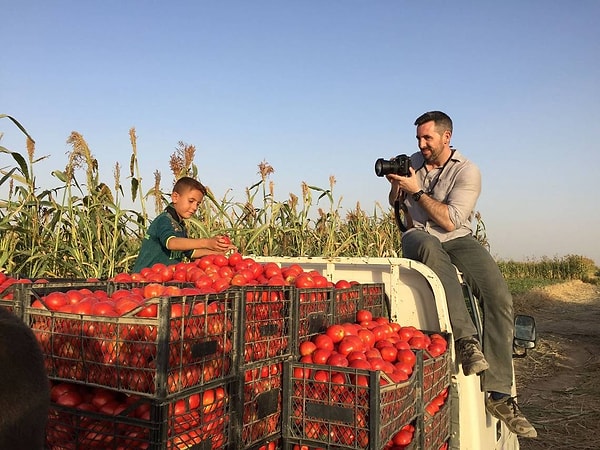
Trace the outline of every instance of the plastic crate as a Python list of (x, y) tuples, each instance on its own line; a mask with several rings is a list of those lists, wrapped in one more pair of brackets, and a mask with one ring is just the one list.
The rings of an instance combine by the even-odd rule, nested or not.
[(382, 372), (324, 365), (306, 364), (288, 361), (285, 365), (286, 374), (284, 378), (285, 385), (283, 435), (285, 441), (289, 443), (319, 447), (347, 449), (381, 450), (394, 434), (403, 426), (413, 421), (417, 417), (420, 392), (418, 384), (420, 377), (418, 366), (407, 381), (395, 384)]
[(330, 288), (303, 288), (294, 290), (295, 309), (294, 320), (294, 337), (296, 341), (294, 345), (294, 352), (298, 348), (298, 344), (303, 341), (308, 340), (315, 335), (324, 332), (326, 327), (333, 323), (333, 307), (334, 289)]
[(280, 435), (277, 437), (271, 437), (267, 439), (261, 441), (249, 447), (244, 448), (244, 450), (281, 450), (283, 447), (283, 440)]
[(163, 450), (168, 449), (223, 450), (232, 448), (231, 441), (231, 400), (232, 378), (217, 383), (213, 383), (167, 401), (161, 401), (138, 396), (131, 396), (105, 389), (95, 389), (82, 385), (76, 385), (81, 391), (81, 398), (85, 400), (75, 406), (66, 406), (51, 402), (46, 430), (46, 450), (85, 449), (120, 450), (131, 449)]
[(386, 296), (384, 283), (366, 283), (360, 284), (361, 292), (361, 303), (360, 308), (370, 311), (374, 317), (388, 317), (389, 315), (388, 300)]
[(449, 398), (441, 409), (432, 417), (425, 415), (422, 416), (422, 441), (421, 448), (424, 450), (438, 450), (450, 439), (450, 425), (451, 421), (450, 412)]
[(292, 287), (286, 286), (249, 286), (228, 290), (240, 293), (240, 306), (239, 323), (240, 337), (239, 344), (240, 364), (244, 364), (265, 361), (276, 357), (287, 356), (291, 354), (293, 324), (292, 319), (293, 308)]
[(237, 448), (244, 449), (260, 448), (270, 442), (277, 442), (282, 434), (283, 388), (283, 365), (286, 358), (280, 357), (263, 362), (243, 366), (240, 372), (238, 384), (239, 388), (238, 403), (235, 408), (240, 414), (238, 415), (239, 423), (236, 428), (239, 433)]
[[(423, 404), (426, 405), (430, 402), (437, 396), (441, 394), (444, 389), (448, 388), (451, 382), (451, 358), (450, 351), (448, 348), (441, 356), (433, 357), (425, 350), (423, 350), (423, 365), (422, 376)], [(448, 343), (449, 336), (447, 333), (437, 333), (442, 335)]]
[(16, 279), (12, 278), (7, 278), (4, 282), (0, 284), (0, 306), (7, 309), (12, 312), (20, 318), (22, 318), (22, 306), (19, 300), (20, 300), (18, 296), (16, 298), (15, 293), (21, 284)]
[(340, 324), (346, 322), (354, 323), (356, 320), (356, 313), (362, 306), (361, 298), (362, 290), (361, 285), (357, 284), (351, 287), (342, 289), (334, 289), (333, 294), (332, 301), (333, 323)]
[[(42, 347), (48, 373), (51, 379), (80, 382), (95, 386), (112, 388), (124, 392), (162, 399), (169, 398), (191, 388), (234, 374), (237, 364), (235, 314), (237, 307), (238, 294), (234, 292), (224, 292), (219, 294), (154, 298), (119, 317), (96, 316), (54, 312), (45, 309), (29, 307), (25, 308), (28, 321)], [(154, 308), (157, 314), (153, 317), (137, 317), (140, 311)]]

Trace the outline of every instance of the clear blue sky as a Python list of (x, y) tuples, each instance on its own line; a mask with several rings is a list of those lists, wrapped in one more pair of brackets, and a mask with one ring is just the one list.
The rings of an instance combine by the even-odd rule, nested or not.
[[(600, 206), (597, 192), (600, 157), (600, 2), (596, 0), (464, 1), (159, 1), (0, 1), (2, 36), (0, 74), (0, 112), (17, 117), (36, 140), (36, 154), (51, 156), (36, 168), (39, 185), (45, 188), (61, 185), (48, 174), (66, 165), (67, 138), (73, 130), (84, 135), (109, 186), (116, 161), (120, 163), (126, 176), (130, 152), (128, 129), (136, 127), (144, 188), (151, 188), (154, 170), (160, 170), (166, 191), (173, 179), (167, 163), (179, 140), (195, 145), (200, 177), (220, 198), (228, 191), (241, 200), (245, 189), (258, 180), (257, 165), (264, 159), (274, 167), (275, 197), (283, 202), (291, 192), (299, 196), (301, 181), (328, 189), (330, 174), (336, 177), (334, 196), (342, 199), (343, 208), (354, 208), (357, 202), (369, 213), (378, 201), (385, 206), (389, 183), (373, 174), (376, 158), (417, 151), (413, 119), (427, 110), (440, 109), (448, 113), (456, 123), (452, 144), (479, 165), (483, 175), (483, 190), (477, 207), (484, 219), (495, 257), (520, 260), (576, 254), (590, 257), (600, 264)], [(24, 136), (5, 119), (0, 122), (1, 145), (25, 153)], [(0, 155), (0, 169), (13, 161)]]

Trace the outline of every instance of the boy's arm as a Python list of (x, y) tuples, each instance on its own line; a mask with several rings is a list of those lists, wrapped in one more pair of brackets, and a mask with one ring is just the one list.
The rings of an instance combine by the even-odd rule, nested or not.
[(224, 253), (229, 250), (236, 247), (230, 243), (228, 238), (224, 236), (217, 236), (210, 238), (194, 238), (172, 237), (167, 240), (166, 245), (169, 250), (182, 251), (193, 251), (192, 257), (195, 258), (205, 255), (210, 254)]

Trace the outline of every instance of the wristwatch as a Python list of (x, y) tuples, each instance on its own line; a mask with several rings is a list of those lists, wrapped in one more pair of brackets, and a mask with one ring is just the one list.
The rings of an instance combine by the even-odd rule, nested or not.
[(420, 190), (417, 192), (412, 194), (412, 197), (415, 202), (418, 202), (420, 200), (421, 196), (425, 194), (426, 193), (422, 190)]

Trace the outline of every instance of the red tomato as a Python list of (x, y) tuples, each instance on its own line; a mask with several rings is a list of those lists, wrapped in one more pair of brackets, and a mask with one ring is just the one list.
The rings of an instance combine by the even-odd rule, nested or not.
[(374, 357), (376, 358), (370, 358), (367, 360), (371, 366), (371, 370), (383, 370), (383, 369), (386, 365), (386, 361), (379, 357), (380, 358)]
[(404, 340), (408, 342), (408, 341), (414, 334), (417, 329), (413, 326), (404, 326), (398, 331), (398, 335)]
[(334, 344), (338, 343), (343, 339), (346, 334), (345, 330), (343, 326), (339, 324), (334, 324), (330, 326), (326, 329), (325, 333), (330, 337)]
[(128, 283), (132, 281), (132, 276), (128, 273), (118, 273), (120, 274), (116, 274), (113, 278), (113, 281), (121, 283), (121, 282), (126, 283)]
[(395, 435), (392, 438), (394, 445), (401, 446), (408, 446), (411, 442), (413, 437), (413, 433), (403, 428)]
[(237, 273), (231, 278), (231, 282), (230, 282), (232, 286), (243, 286), (247, 284), (248, 282), (247, 278), (242, 274), (241, 273)]
[(50, 310), (56, 310), (62, 306), (68, 303), (68, 297), (65, 293), (56, 291), (58, 292), (52, 292), (43, 297), (42, 300)]
[(221, 292), (228, 288), (230, 285), (230, 281), (224, 278), (218, 278), (212, 282), (212, 288), (217, 292)]
[(331, 354), (327, 360), (327, 364), (332, 366), (341, 367), (347, 367), (349, 364), (347, 358), (339, 353), (333, 352), (335, 353), (331, 353)]
[(412, 367), (416, 364), (416, 356), (414, 352), (412, 350), (408, 349), (404, 349), (402, 350), (398, 350), (397, 356), (396, 359), (398, 362), (402, 362), (406, 363)]
[(393, 346), (386, 346), (382, 348), (380, 348), (380, 352), (382, 356), (382, 357), (385, 361), (394, 362), (396, 361), (398, 350)]
[(321, 348), (318, 348), (311, 354), (314, 364), (327, 364), (327, 361), (332, 352), (332, 351), (327, 349)]
[(145, 285), (143, 289), (143, 292), (144, 298), (154, 298), (162, 296), (165, 288), (165, 286), (159, 283), (150, 283), (146, 285)]
[(74, 304), (79, 302), (80, 301), (81, 301), (84, 296), (84, 294), (79, 290), (73, 289), (67, 291), (66, 294), (68, 298), (68, 303)]
[(371, 311), (363, 309), (357, 311), (356, 316), (356, 321), (359, 323), (365, 321), (372, 321), (373, 317)]
[(213, 264), (219, 267), (229, 266), (229, 261), (227, 257), (224, 255), (220, 254), (216, 254), (215, 256), (214, 254)]
[(75, 408), (76, 407), (83, 402), (83, 398), (81, 394), (76, 390), (70, 390), (65, 392), (61, 395), (56, 398), (55, 403), (59, 405)]
[(120, 316), (130, 311), (139, 306), (139, 302), (133, 295), (128, 297), (123, 297), (118, 299), (115, 304), (115, 310)]
[(141, 317), (157, 317), (158, 312), (158, 308), (157, 304), (149, 304), (139, 311), (136, 315), (136, 316)]
[(73, 305), (72, 312), (76, 314), (91, 315), (93, 306), (97, 302), (96, 298), (91, 296), (87, 296), (82, 299), (79, 303)]
[(270, 279), (271, 278), (275, 276), (281, 276), (282, 274), (281, 268), (275, 263), (271, 262), (268, 262), (264, 264), (263, 268), (263, 272), (266, 277)]
[(315, 287), (315, 283), (311, 275), (307, 273), (301, 273), (295, 277), (294, 282), (295, 287), (300, 288), (313, 288)]
[(300, 355), (303, 356), (309, 355), (313, 353), (316, 349), (317, 347), (315, 343), (311, 341), (304, 341), (300, 343), (299, 348)]
[(363, 343), (365, 347), (371, 347), (374, 345), (375, 341), (375, 336), (373, 332), (371, 330), (367, 329), (361, 329), (357, 331), (357, 335), (361, 340)]
[(312, 276), (314, 283), (314, 287), (317, 288), (325, 288), (328, 286), (328, 282), (327, 278), (319, 274), (314, 274), (316, 275), (312, 275)]
[(425, 349), (427, 346), (425, 339), (423, 336), (414, 336), (409, 339), (409, 343), (412, 349)]
[(238, 252), (234, 252), (230, 254), (228, 258), (228, 262), (229, 266), (234, 267), (239, 263), (241, 262), (243, 258), (241, 254)]
[(353, 360), (349, 362), (349, 367), (357, 369), (366, 370), (371, 370), (371, 364), (365, 359), (353, 359)]
[(313, 341), (317, 347), (317, 349), (324, 349), (330, 351), (334, 350), (334, 344), (332, 338), (325, 334), (318, 334), (312, 338)]
[(98, 301), (93, 304), (91, 308), (91, 314), (94, 315), (101, 316), (114, 317), (119, 315), (115, 309), (115, 303), (109, 300), (104, 301)]
[(338, 280), (334, 285), (336, 289), (347, 289), (351, 287), (352, 285), (346, 280)]

